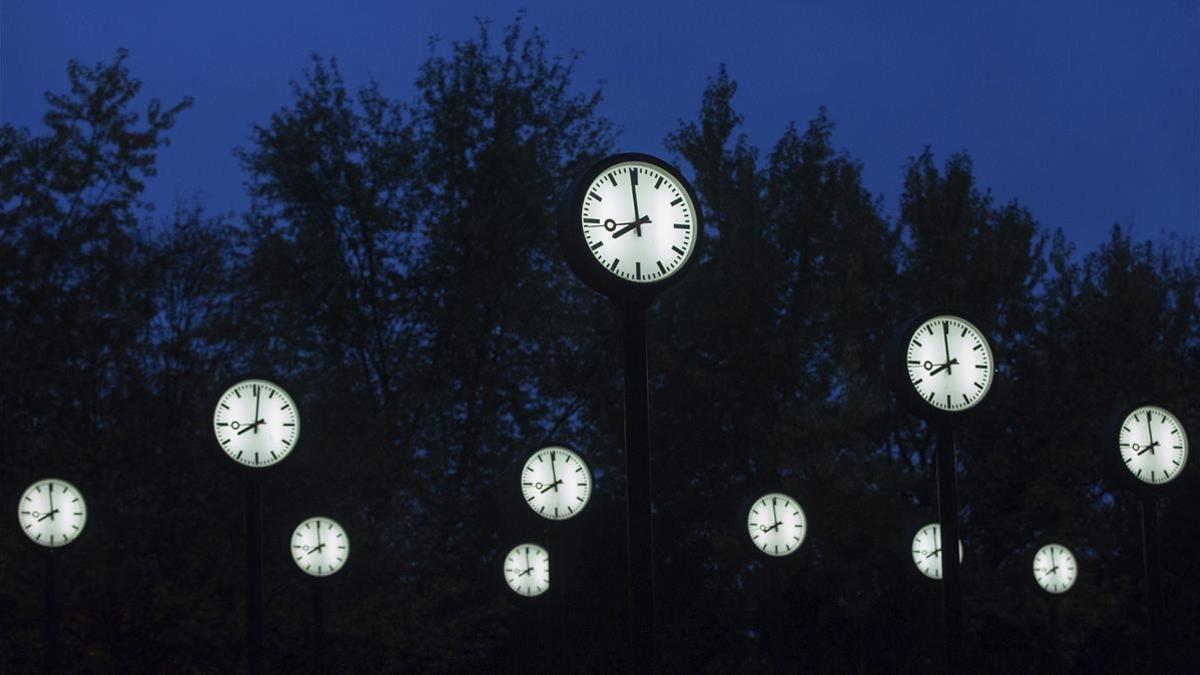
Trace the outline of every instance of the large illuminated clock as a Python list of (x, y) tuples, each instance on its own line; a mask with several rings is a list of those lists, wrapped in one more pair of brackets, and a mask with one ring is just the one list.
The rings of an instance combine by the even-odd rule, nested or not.
[(1075, 582), (1078, 572), (1076, 560), (1070, 550), (1059, 544), (1052, 543), (1041, 547), (1035, 555), (1033, 563), (1033, 574), (1038, 585), (1048, 592), (1054, 594), (1060, 594), (1070, 589)]
[(579, 513), (588, 503), (591, 491), (592, 477), (587, 465), (579, 455), (568, 448), (553, 446), (540, 449), (531, 455), (524, 465), (521, 474), (521, 487), (526, 503), (539, 515), (552, 520), (562, 520), (570, 518)]
[[(942, 543), (939, 523), (930, 523), (921, 527), (914, 536), (912, 543), (912, 560), (920, 572), (929, 578), (938, 580), (942, 579)], [(963, 556), (963, 548), (960, 540), (958, 547), (960, 563)]]
[(926, 419), (954, 417), (971, 409), (984, 400), (992, 385), (995, 372), (995, 363), (990, 343), (985, 334), (975, 325), (966, 319), (950, 313), (934, 313), (912, 322), (902, 331), (889, 359), (889, 367), (894, 387), (907, 407), (915, 414)]
[(1188, 440), (1184, 427), (1173, 414), (1158, 406), (1142, 405), (1125, 414), (1117, 434), (1121, 461), (1132, 477), (1144, 484), (1157, 485), (1169, 482), (1177, 478), (1186, 464), (1188, 453)]
[(505, 558), (503, 567), (505, 579), (509, 587), (518, 594), (527, 597), (533, 597), (545, 593), (550, 587), (549, 555), (545, 548), (533, 543), (524, 543), (513, 548)]
[(618, 298), (648, 298), (676, 279), (695, 259), (702, 232), (698, 201), (690, 185), (676, 168), (653, 156), (637, 153), (624, 153), (608, 157), (595, 164), (576, 181), (570, 192), (559, 223), (559, 233), (568, 262), (585, 282), (599, 292)]
[(302, 522), (294, 530), (291, 541), (292, 556), (297, 566), (307, 574), (320, 577), (332, 575), (343, 567), (349, 555), (349, 539), (343, 527), (335, 521), (326, 517), (313, 517)]
[(260, 379), (247, 379), (233, 385), (222, 394), (215, 408), (213, 416), (214, 433), (221, 448), (231, 459), (247, 467), (266, 467), (280, 462), (294, 449), (300, 434), (300, 417), (295, 403), (283, 388), (272, 382)]
[(82, 533), (87, 521), (86, 503), (78, 489), (69, 482), (56, 478), (48, 478), (36, 482), (25, 491), (18, 504), (18, 519), (23, 532), (34, 542), (43, 546), (57, 548), (72, 542)]
[(801, 546), (807, 532), (807, 521), (804, 511), (796, 501), (787, 495), (780, 493), (769, 493), (759, 498), (751, 505), (747, 520), (748, 533), (753, 544), (762, 552), (771, 556), (782, 557), (795, 552)]

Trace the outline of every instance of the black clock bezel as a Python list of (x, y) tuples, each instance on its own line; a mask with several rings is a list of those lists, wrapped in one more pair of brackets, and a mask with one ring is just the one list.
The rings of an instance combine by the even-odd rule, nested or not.
[(1124, 420), (1136, 410), (1145, 407), (1156, 407), (1167, 411), (1178, 421), (1189, 442), (1189, 456), (1191, 438), (1184, 420), (1172, 410), (1158, 402), (1145, 400), (1141, 400), (1134, 404), (1119, 407), (1104, 426), (1098, 443), (1102, 458), (1103, 470), (1109, 484), (1122, 487), (1141, 496), (1154, 497), (1171, 494), (1178, 490), (1187, 479), (1186, 470), (1186, 462), (1176, 477), (1165, 483), (1148, 483), (1137, 478), (1127, 467), (1121, 459), (1119, 435)]
[[(789, 486), (777, 484), (759, 489), (743, 498), (739, 504), (737, 530), (742, 541), (753, 561), (766, 565), (792, 565), (805, 556), (799, 555), (804, 547), (805, 542), (809, 541), (811, 530), (810, 509), (806, 508), (795, 495), (796, 491)], [(753, 506), (760, 499), (769, 494), (781, 494), (787, 496), (799, 505), (805, 517), (805, 531), (800, 545), (787, 554), (777, 556), (766, 553), (758, 547), (750, 536), (747, 529), (748, 515)]]
[[(596, 490), (596, 479), (594, 470), (582, 453), (570, 444), (560, 440), (552, 439), (539, 444), (536, 448), (523, 455), (517, 456), (509, 471), (511, 485), (516, 486), (516, 499), (513, 503), (519, 502), (519, 509), (522, 513), (521, 519), (526, 520), (525, 513), (529, 516), (528, 521), (531, 525), (538, 524), (545, 524), (553, 528), (562, 528), (565, 523), (580, 522), (590, 510), (588, 507), (592, 506)], [(590, 482), (588, 496), (583, 508), (568, 517), (557, 519), (547, 517), (535, 511), (525, 499), (521, 484), (525, 464), (534, 454), (551, 447), (566, 449), (576, 454), (587, 469)]]
[(287, 563), (301, 578), (315, 584), (327, 586), (333, 583), (333, 578), (339, 578), (349, 564), (349, 554), (338, 569), (329, 575), (319, 576), (310, 574), (302, 570), (291, 554), (291, 542), (295, 532), (299, 525), (313, 518), (319, 518), (336, 522), (346, 533), (349, 540), (349, 532), (343, 524), (344, 519), (328, 515), (329, 511), (323, 510), (320, 515), (313, 515), (301, 517), (297, 525), (283, 533), (281, 549), (288, 552)]
[[(93, 509), (89, 504), (84, 490), (76, 481), (58, 477), (62, 474), (42, 472), (43, 477), (38, 479), (22, 488), (20, 494), (17, 498), (18, 522), (18, 528), (21, 533), (21, 539), (34, 551), (42, 552), (46, 555), (58, 555), (60, 551), (69, 548), (77, 548), (71, 545), (78, 543), (89, 530), (88, 525), (93, 520)], [(58, 546), (50, 546), (39, 543), (30, 537), (26, 531), (20, 525), (19, 521), (22, 499), (29, 488), (35, 484), (51, 479), (67, 483), (77, 491), (85, 506), (84, 527), (72, 538), (66, 544)]]
[[(913, 574), (929, 582), (940, 584), (945, 580), (945, 568), (943, 567), (941, 578), (933, 578), (922, 572), (913, 559), (912, 554), (912, 543), (917, 534), (924, 528), (930, 525), (937, 525), (940, 533), (941, 523), (935, 515), (932, 520), (928, 519), (922, 519), (914, 526), (910, 526), (905, 548), (907, 552), (907, 565)], [(963, 542), (963, 534), (960, 527), (959, 539), (960, 553), (960, 570), (966, 561), (966, 548)]]
[[(657, 157), (645, 153), (625, 152), (605, 157), (594, 163), (573, 182), (561, 206), (558, 218), (558, 238), (568, 263), (577, 276), (590, 288), (621, 303), (648, 303), (665, 289), (678, 282), (699, 259), (704, 233), (700, 202), (691, 184), (677, 167)], [(580, 223), (580, 215), (587, 190), (593, 181), (613, 165), (631, 161), (641, 162), (652, 165), (671, 176), (687, 194), (694, 208), (695, 235), (689, 255), (677, 271), (664, 279), (643, 283), (628, 281), (613, 274), (596, 260), (587, 246)]]
[[(501, 545), (497, 551), (499, 577), (498, 582), (508, 596), (515, 596), (515, 602), (534, 603), (540, 604), (551, 602), (555, 596), (554, 592), (556, 587), (553, 581), (554, 567), (554, 557), (545, 539), (540, 540), (530, 537), (519, 537), (514, 540), (520, 543)], [(551, 565), (551, 579), (549, 587), (538, 595), (530, 596), (519, 593), (510, 586), (505, 575), (504, 565), (507, 555), (522, 544), (536, 545), (546, 551)]]
[(207, 418), (204, 429), (213, 430), (215, 412), (223, 394), (235, 385), (247, 380), (262, 380), (270, 383), (287, 393), (297, 408), (297, 415), (301, 417), (301, 426), (295, 442), (284, 458), (269, 465), (257, 466), (245, 465), (230, 456), (221, 446), (214, 433), (212, 440), (224, 461), (222, 465), (239, 475), (253, 477), (278, 474), (301, 447), (300, 439), (308, 425), (301, 415), (299, 397), (295, 394), (296, 390), (284, 379), (256, 373), (251, 373), (225, 379), (219, 384), (207, 408)]
[[(1060, 542), (1065, 538), (1059, 537), (1053, 537), (1047, 538), (1043, 536), (1044, 543), (1037, 544), (1032, 549), (1028, 557), (1030, 573), (1029, 577), (1035, 588), (1050, 599), (1060, 598), (1073, 592), (1080, 584), (1082, 573), (1082, 567), (1079, 562), (1080, 558), (1076, 550)], [(1044, 547), (1052, 544), (1057, 545), (1067, 549), (1075, 560), (1076, 565), (1075, 578), (1069, 587), (1063, 591), (1055, 593), (1044, 588), (1038, 581), (1032, 570), (1038, 552)]]
[[(998, 366), (999, 360), (995, 344), (986, 328), (979, 322), (952, 308), (941, 308), (922, 313), (904, 324), (891, 336), (886, 357), (886, 373), (889, 384), (901, 406), (911, 414), (937, 427), (954, 427), (980, 413), (993, 399), (1000, 380)], [(993, 361), (991, 365), (991, 381), (981, 400), (965, 410), (949, 411), (934, 406), (918, 394), (909, 379), (907, 371), (907, 350), (909, 339), (920, 326), (936, 316), (951, 316), (966, 321), (978, 329), (987, 342)]]

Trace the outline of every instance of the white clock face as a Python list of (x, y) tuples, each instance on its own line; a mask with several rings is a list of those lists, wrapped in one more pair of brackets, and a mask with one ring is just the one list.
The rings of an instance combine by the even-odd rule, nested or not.
[(300, 419), (295, 403), (281, 387), (265, 380), (252, 379), (237, 383), (222, 395), (214, 411), (214, 430), (218, 443), (229, 457), (246, 466), (263, 467), (275, 464), (288, 455), (294, 447), (300, 432)]
[(1146, 483), (1161, 484), (1172, 480), (1179, 475), (1186, 463), (1188, 454), (1188, 441), (1185, 430), (1176, 417), (1164, 409), (1154, 406), (1144, 406), (1135, 410), (1126, 417), (1119, 432), (1119, 448), (1122, 460), (1127, 469), (1138, 479)]
[(1067, 548), (1058, 544), (1048, 544), (1039, 549), (1034, 558), (1033, 565), (1033, 573), (1036, 581), (1046, 591), (1056, 594), (1063, 593), (1073, 585), (1077, 576), (1077, 564), (1074, 556)]
[[(930, 523), (920, 528), (912, 540), (912, 555), (914, 563), (923, 574), (932, 579), (942, 579), (942, 549), (940, 527), (939, 523)], [(960, 563), (963, 556), (963, 550), (961, 540), (958, 546)]]
[(592, 477), (587, 465), (575, 452), (563, 447), (548, 447), (537, 451), (525, 462), (521, 475), (522, 493), (528, 505), (536, 512), (546, 518), (554, 520), (563, 520), (578, 514), (586, 505), (590, 497)]
[(773, 556), (784, 556), (795, 552), (803, 542), (807, 531), (807, 523), (805, 513), (798, 503), (790, 497), (781, 493), (769, 493), (755, 501), (751, 507), (747, 522), (749, 534), (755, 546), (764, 553)]
[(504, 565), (505, 578), (510, 588), (519, 595), (530, 597), (541, 595), (549, 589), (549, 554), (542, 546), (526, 543), (514, 547), (505, 558)]
[(86, 504), (80, 492), (68, 482), (55, 478), (49, 478), (37, 482), (30, 486), (22, 496), (18, 506), (18, 517), (21, 528), (29, 538), (38, 544), (49, 547), (59, 547), (74, 541), (83, 531), (87, 517)]
[(614, 164), (595, 178), (584, 195), (580, 217), (586, 244), (597, 261), (614, 275), (629, 281), (644, 283), (660, 281), (679, 271), (691, 256), (696, 239), (696, 207), (686, 189), (671, 174), (652, 164), (638, 161), (627, 161)]
[(978, 328), (961, 317), (941, 315), (924, 322), (909, 339), (906, 354), (907, 371), (910, 382), (919, 396), (936, 408), (946, 411), (962, 411), (974, 406), (984, 398), (993, 382), (994, 363), (991, 348), (986, 338)]
[(328, 576), (340, 570), (349, 556), (349, 540), (343, 527), (334, 520), (323, 517), (313, 517), (304, 521), (294, 530), (291, 540), (291, 551), (295, 562), (306, 573), (315, 576)]

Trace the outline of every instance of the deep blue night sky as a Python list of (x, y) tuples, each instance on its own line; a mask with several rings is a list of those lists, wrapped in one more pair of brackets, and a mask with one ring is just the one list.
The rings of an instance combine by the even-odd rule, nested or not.
[(73, 56), (88, 64), (110, 59), (118, 46), (131, 49), (130, 69), (144, 81), (144, 92), (170, 102), (191, 94), (197, 105), (182, 117), (148, 194), (166, 212), (176, 197), (201, 193), (210, 211), (241, 210), (247, 204), (233, 148), (246, 143), (249, 128), (289, 101), (288, 80), (299, 78), (311, 52), (337, 57), (351, 87), (375, 77), (388, 94), (407, 99), (432, 34), (447, 42), (475, 35), (474, 16), (490, 16), (502, 27), (524, 6), (528, 24), (542, 28), (554, 53), (582, 50), (575, 81), (582, 90), (603, 81), (607, 98), (601, 110), (622, 128), (621, 148), (662, 153), (662, 140), (680, 118), (694, 118), (705, 81), (723, 61), (741, 86), (735, 103), (744, 114), (749, 141), (767, 150), (791, 119), (803, 124), (824, 104), (839, 127), (834, 142), (864, 162), (867, 184), (895, 214), (904, 161), (928, 143), (940, 159), (959, 149), (972, 154), (978, 178), (1001, 202), (1017, 197), (1048, 227), (1061, 227), (1085, 251), (1095, 248), (1115, 220), (1133, 226), (1136, 238), (1160, 238), (1165, 232), (1200, 237), (1200, 4), (1190, 0), (1143, 3), (993, 2), (881, 3), (809, 2), (500, 3), (290, 2), (165, 2), (158, 0), (0, 2), (0, 120), (40, 128), (44, 91), (65, 89), (65, 62)]

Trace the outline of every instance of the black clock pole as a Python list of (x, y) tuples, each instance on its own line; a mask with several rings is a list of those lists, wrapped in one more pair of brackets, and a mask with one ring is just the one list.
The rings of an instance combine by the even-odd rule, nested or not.
[(44, 665), (47, 672), (57, 672), (58, 637), (59, 629), (59, 615), (56, 588), (56, 580), (57, 554), (53, 549), (47, 548), (44, 553), (44, 594), (43, 635)]
[(324, 665), (325, 621), (325, 616), (322, 583), (320, 579), (313, 578), (310, 581), (313, 621), (312, 631), (313, 656), (316, 672), (324, 672)]
[(653, 607), (653, 544), (651, 510), (651, 484), (649, 442), (649, 412), (646, 325), (647, 304), (633, 302), (623, 306), (624, 331), (624, 408), (627, 481), (627, 518), (631, 667), (638, 671), (653, 671), (656, 665), (654, 644)]
[(246, 604), (247, 670), (253, 674), (263, 673), (263, 585), (262, 562), (262, 506), (261, 483), (257, 475), (247, 475), (245, 487), (245, 536), (247, 573)]
[(939, 521), (941, 536), (943, 582), (945, 659), (948, 673), (961, 672), (962, 608), (960, 561), (958, 555), (959, 533), (954, 430), (949, 424), (937, 428), (937, 470)]
[(1043, 656), (1043, 662), (1042, 673), (1056, 673), (1060, 671), (1058, 661), (1059, 643), (1058, 632), (1058, 610), (1059, 598), (1052, 595), (1047, 599), (1048, 611), (1048, 629), (1046, 642), (1046, 650)]
[(1163, 600), (1160, 583), (1160, 563), (1157, 549), (1158, 541), (1158, 517), (1157, 500), (1154, 495), (1147, 492), (1142, 495), (1142, 517), (1143, 545), (1147, 600), (1147, 622), (1148, 639), (1146, 643), (1148, 650), (1148, 662), (1151, 666), (1151, 670), (1155, 670), (1163, 647), (1160, 632), (1163, 626), (1162, 616), (1163, 608)]

